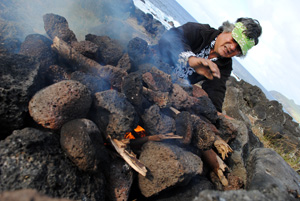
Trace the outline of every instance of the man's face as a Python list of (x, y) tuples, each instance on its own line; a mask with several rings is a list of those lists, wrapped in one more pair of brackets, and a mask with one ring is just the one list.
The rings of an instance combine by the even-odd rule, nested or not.
[(230, 58), (235, 56), (241, 54), (241, 50), (238, 44), (233, 38), (231, 34), (231, 32), (223, 32), (217, 37), (214, 49), (215, 52), (222, 57)]

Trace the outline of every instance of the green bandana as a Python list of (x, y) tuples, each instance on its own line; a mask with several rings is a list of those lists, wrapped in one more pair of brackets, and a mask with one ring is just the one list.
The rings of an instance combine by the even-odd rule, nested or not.
[(246, 55), (248, 50), (255, 46), (255, 42), (254, 39), (250, 39), (242, 32), (246, 30), (246, 27), (240, 22), (239, 22), (235, 24), (235, 27), (232, 32), (232, 36), (234, 39), (239, 45), (242, 51), (242, 54), (245, 55)]

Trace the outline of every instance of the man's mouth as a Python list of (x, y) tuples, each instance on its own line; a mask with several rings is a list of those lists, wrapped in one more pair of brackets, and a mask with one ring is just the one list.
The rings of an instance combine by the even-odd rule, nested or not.
[(229, 54), (229, 51), (227, 47), (225, 46), (224, 45), (225, 54)]

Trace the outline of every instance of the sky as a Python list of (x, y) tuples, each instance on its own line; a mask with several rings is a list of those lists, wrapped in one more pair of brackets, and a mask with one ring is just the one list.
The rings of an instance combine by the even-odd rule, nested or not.
[(281, 93), (289, 99), (293, 99), (296, 104), (300, 105), (300, 64), (296, 61), (300, 56), (300, 1), (288, 0), (232, 0), (228, 1), (220, 0), (208, 0), (204, 1), (198, 0), (176, 0), (179, 4), (193, 16), (198, 22), (210, 24), (213, 27), (217, 28), (225, 21), (235, 22), (238, 17), (249, 17), (258, 20), (262, 27), (262, 33), (258, 45), (252, 48), (244, 59), (236, 58), (268, 91), (275, 90)]

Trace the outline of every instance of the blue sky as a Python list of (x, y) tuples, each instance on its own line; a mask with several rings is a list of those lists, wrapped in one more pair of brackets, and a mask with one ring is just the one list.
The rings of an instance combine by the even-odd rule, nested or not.
[(203, 1), (199, 0), (178, 0), (176, 1), (189, 12), (198, 22), (207, 23), (216, 28), (218, 28), (224, 21), (228, 20), (234, 23), (238, 17), (250, 17), (256, 19), (261, 23), (263, 30), (262, 36), (260, 38), (259, 44), (250, 50), (246, 58), (242, 59), (238, 59), (243, 66), (268, 90), (274, 90), (278, 91), (290, 99), (294, 100), (300, 106), (300, 94), (299, 90), (300, 70), (300, 66), (297, 60), (300, 56), (300, 16), (299, 12), (300, 8), (300, 1), (286, 0), (230, 0), (232, 1), (216, 0)]

